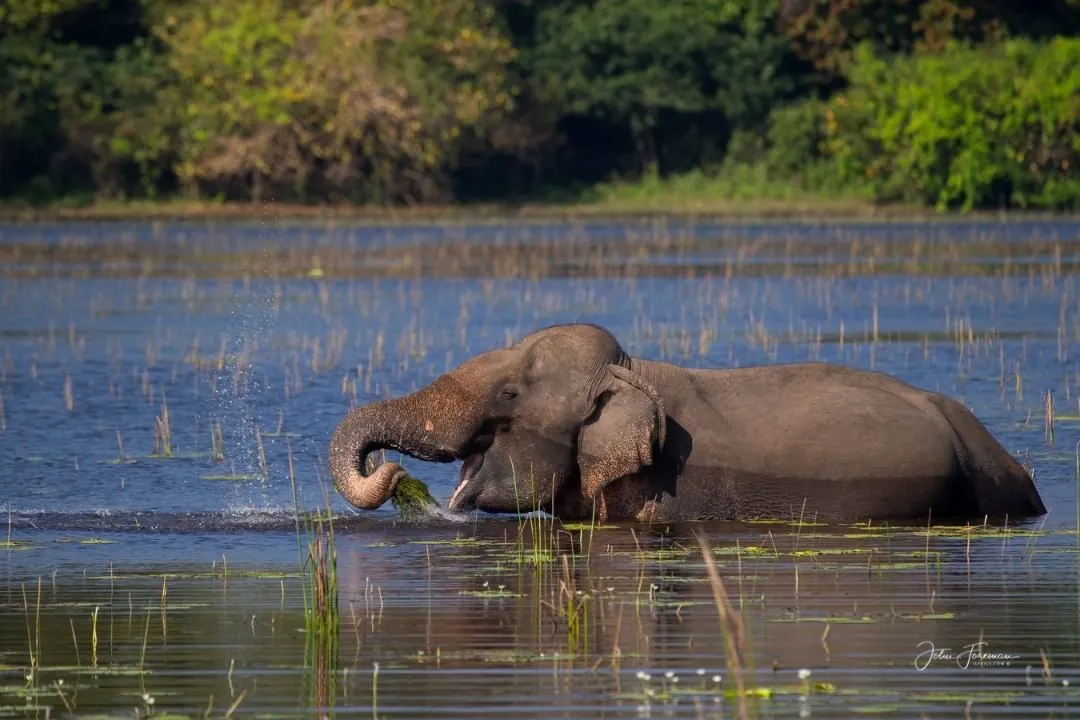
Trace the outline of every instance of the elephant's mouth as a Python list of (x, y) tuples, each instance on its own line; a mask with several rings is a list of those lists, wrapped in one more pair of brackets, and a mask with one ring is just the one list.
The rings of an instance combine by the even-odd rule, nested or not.
[(448, 508), (452, 511), (461, 511), (473, 509), (471, 505), (475, 497), (475, 492), (467, 496), (464, 492), (472, 479), (476, 476), (484, 462), (484, 452), (476, 452), (469, 455), (464, 459), (460, 472), (458, 485), (448, 503)]

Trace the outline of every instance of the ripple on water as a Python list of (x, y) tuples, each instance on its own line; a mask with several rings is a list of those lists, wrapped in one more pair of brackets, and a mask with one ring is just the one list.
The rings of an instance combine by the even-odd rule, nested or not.
[[(1066, 717), (1076, 714), (1080, 637), (1076, 518), (1073, 356), (1080, 318), (1070, 310), (1079, 225), (1069, 220), (1040, 223), (743, 224), (652, 222), (389, 227), (160, 224), (0, 227), (0, 466), (9, 519), (0, 554), (0, 713), (30, 714), (166, 712), (295, 716), (328, 705), (344, 715), (388, 717), (734, 717), (736, 676), (740, 675), (758, 717)], [(479, 351), (501, 346), (544, 324), (585, 320), (604, 324), (633, 354), (695, 366), (721, 367), (797, 360), (828, 360), (881, 370), (962, 399), (1012, 451), (1033, 463), (1049, 517), (1006, 528), (872, 527), (782, 523), (588, 526), (436, 513), (402, 522), (391, 510), (355, 513), (329, 488), (324, 468), (328, 435), (351, 405), (410, 391)], [(333, 509), (340, 625), (334, 645), (305, 630), (309, 531), (293, 510)], [(739, 626), (722, 624), (694, 530), (704, 530)], [(457, 466), (406, 462), (444, 505), (456, 482)], [(728, 638), (746, 636), (738, 667), (728, 665)], [(167, 415), (173, 453), (160, 453), (159, 420)], [(1048, 391), (1058, 407), (1051, 434), (1043, 419)]]

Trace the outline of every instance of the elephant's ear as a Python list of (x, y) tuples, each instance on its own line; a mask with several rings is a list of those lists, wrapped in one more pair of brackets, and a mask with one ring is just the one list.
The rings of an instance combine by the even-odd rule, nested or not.
[(578, 444), (578, 459), (581, 475), (583, 495), (593, 501), (603, 486), (619, 478), (636, 473), (653, 462), (665, 440), (666, 416), (662, 400), (654, 388), (642, 378), (629, 370), (615, 365), (608, 365), (608, 381), (596, 400), (596, 409), (581, 429)]

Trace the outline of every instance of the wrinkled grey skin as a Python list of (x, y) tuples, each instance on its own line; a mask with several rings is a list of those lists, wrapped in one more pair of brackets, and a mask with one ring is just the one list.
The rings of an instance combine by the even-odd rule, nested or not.
[(328, 463), (338, 491), (353, 505), (370, 510), (386, 502), (404, 471), (389, 461), (365, 476), (366, 458), (376, 449), (393, 448), (420, 459), (441, 462), (464, 460), (458, 486), (449, 502), (450, 509), (518, 513), (541, 508), (563, 519), (687, 520), (810, 517), (859, 521), (896, 518), (948, 519), (1035, 516), (1047, 512), (1030, 476), (967, 408), (948, 397), (921, 390), (886, 375), (822, 363), (805, 363), (723, 370), (696, 370), (629, 357), (610, 333), (593, 325), (564, 325), (538, 331), (512, 347), (479, 354), (414, 394), (357, 408), (341, 421), (331, 440)]

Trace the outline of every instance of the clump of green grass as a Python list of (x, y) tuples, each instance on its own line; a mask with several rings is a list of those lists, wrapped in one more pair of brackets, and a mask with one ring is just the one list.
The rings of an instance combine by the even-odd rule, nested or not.
[(318, 639), (335, 644), (339, 623), (336, 549), (334, 543), (332, 516), (324, 517), (317, 515), (309, 531), (308, 553), (309, 573), (307, 577), (312, 605), (306, 609), (307, 631)]
[(397, 484), (391, 498), (391, 502), (398, 511), (402, 517), (427, 514), (430, 510), (438, 507), (438, 503), (431, 494), (426, 484), (422, 481), (410, 475), (406, 474)]

